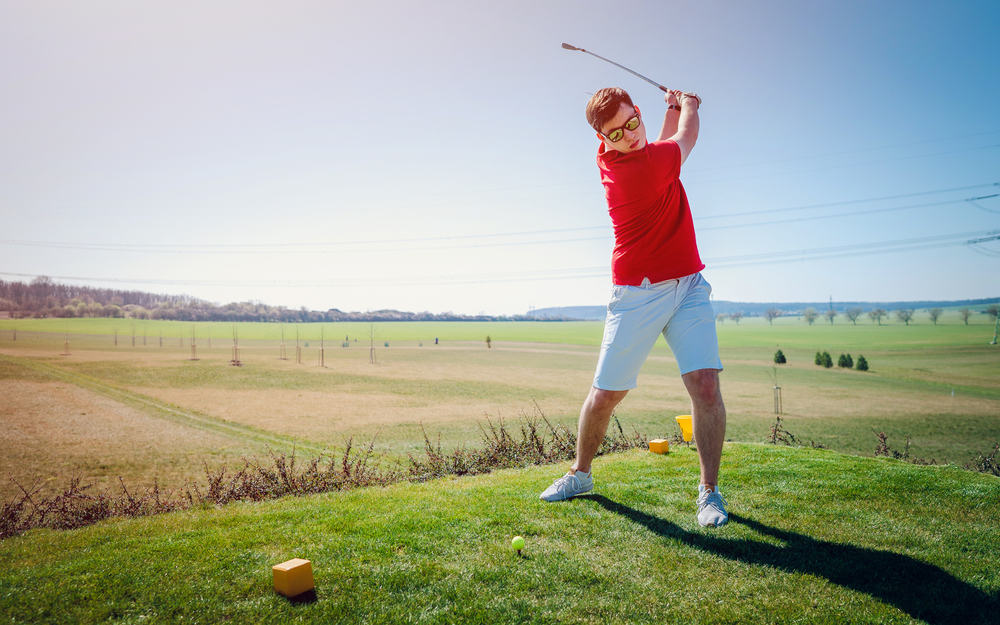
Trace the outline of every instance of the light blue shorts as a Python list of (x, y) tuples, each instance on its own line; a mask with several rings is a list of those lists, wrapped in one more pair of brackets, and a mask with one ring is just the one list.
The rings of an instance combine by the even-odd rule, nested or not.
[(677, 361), (681, 375), (700, 369), (723, 369), (718, 354), (718, 344), (713, 310), (709, 298), (712, 287), (698, 272), (678, 279), (651, 284), (646, 279), (641, 286), (614, 286), (606, 318), (604, 336), (593, 385), (602, 390), (627, 390), (637, 387), (637, 375), (661, 333), (665, 337)]

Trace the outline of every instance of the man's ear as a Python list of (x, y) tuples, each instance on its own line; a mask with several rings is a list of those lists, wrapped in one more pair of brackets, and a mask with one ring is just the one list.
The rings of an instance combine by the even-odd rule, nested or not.
[(638, 106), (636, 105), (634, 105), (634, 107), (638, 115), (639, 114), (641, 117), (641, 112)]

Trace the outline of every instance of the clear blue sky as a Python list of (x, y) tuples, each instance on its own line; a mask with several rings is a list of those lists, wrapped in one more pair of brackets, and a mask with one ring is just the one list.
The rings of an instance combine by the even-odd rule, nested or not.
[(605, 303), (610, 289), (611, 231), (595, 164), (597, 141), (582, 112), (591, 92), (613, 84), (630, 90), (655, 133), (663, 110), (661, 92), (616, 68), (559, 46), (564, 40), (618, 61), (671, 87), (697, 91), (703, 96), (700, 140), (681, 173), (695, 216), (700, 248), (717, 299), (754, 301), (955, 299), (1000, 295), (1000, 240), (970, 247), (964, 241), (1000, 230), (1000, 199), (964, 200), (1000, 193), (1000, 5), (996, 2), (590, 2), (582, 1), (434, 2), (146, 2), (0, 1), (0, 280), (48, 275), (65, 282), (193, 295), (218, 302), (249, 299), (294, 307), (508, 314), (536, 307)]

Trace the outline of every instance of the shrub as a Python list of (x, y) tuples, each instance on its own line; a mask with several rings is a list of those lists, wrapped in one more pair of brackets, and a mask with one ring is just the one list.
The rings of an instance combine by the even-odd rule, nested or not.
[(853, 360), (850, 354), (841, 354), (838, 359), (838, 366), (844, 368), (853, 368), (854, 364)]
[(823, 357), (821, 352), (817, 351), (815, 355), (814, 362), (817, 366), (822, 366), (823, 364)]
[(994, 475), (1000, 477), (1000, 465), (997, 461), (997, 456), (1000, 451), (1000, 441), (994, 445), (992, 452), (986, 455), (980, 453), (974, 462), (965, 465), (967, 469), (974, 470), (980, 472)]
[(778, 349), (774, 355), (774, 362), (778, 364), (784, 364), (787, 362), (786, 358), (781, 349)]
[[(553, 425), (536, 405), (537, 416), (523, 415), (519, 427), (489, 420), (481, 426), (482, 440), (480, 447), (442, 450), (439, 436), (435, 445), (424, 431), (424, 455), (409, 455), (408, 463), (383, 466), (375, 452), (373, 439), (362, 452), (357, 452), (349, 438), (342, 456), (323, 455), (304, 462), (292, 454), (269, 452), (269, 461), (262, 462), (255, 458), (243, 458), (243, 466), (231, 471), (225, 466), (213, 470), (205, 463), (205, 483), (193, 483), (179, 491), (161, 491), (155, 479), (151, 489), (129, 491), (122, 480), (120, 494), (111, 491), (89, 492), (92, 486), (75, 477), (61, 494), (49, 497), (39, 494), (40, 486), (20, 487), (22, 493), (9, 500), (0, 499), (0, 540), (37, 528), (69, 529), (86, 526), (108, 518), (145, 516), (240, 501), (262, 501), (290, 495), (303, 495), (406, 482), (421, 482), (438, 477), (483, 474), (494, 470), (569, 461), (575, 458), (577, 433), (561, 424)], [(598, 455), (648, 447), (648, 438), (637, 431), (626, 435), (616, 416), (614, 426), (605, 436), (598, 450)]]
[(860, 371), (866, 371), (870, 368), (867, 361), (863, 355), (859, 355), (858, 359), (856, 363), (855, 368)]
[(826, 368), (831, 368), (833, 365), (833, 361), (831, 356), (828, 352), (824, 351), (822, 355), (823, 361), (822, 365)]

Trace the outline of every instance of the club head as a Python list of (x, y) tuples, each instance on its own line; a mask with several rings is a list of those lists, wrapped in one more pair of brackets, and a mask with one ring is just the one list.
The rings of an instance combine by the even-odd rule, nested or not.
[(583, 51), (583, 49), (579, 48), (567, 43), (562, 43), (561, 45), (563, 49), (578, 51)]

